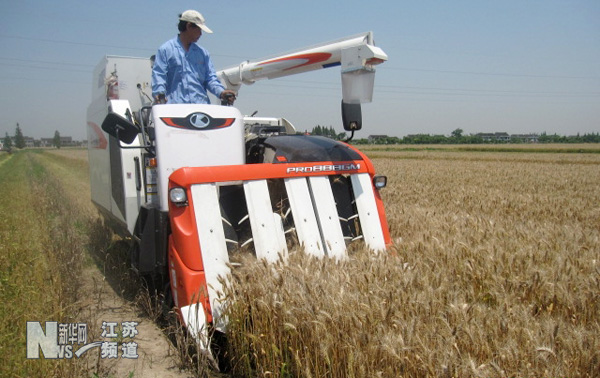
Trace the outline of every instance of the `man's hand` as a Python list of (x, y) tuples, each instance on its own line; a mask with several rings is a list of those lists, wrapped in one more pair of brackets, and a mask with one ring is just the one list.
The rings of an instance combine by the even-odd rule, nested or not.
[(236, 92), (235, 92), (231, 90), (224, 90), (221, 94), (220, 96), (222, 105), (233, 105), (233, 104), (236, 99)]
[(156, 96), (155, 97), (155, 104), (166, 104), (167, 102), (167, 101), (166, 97), (164, 93), (160, 93)]

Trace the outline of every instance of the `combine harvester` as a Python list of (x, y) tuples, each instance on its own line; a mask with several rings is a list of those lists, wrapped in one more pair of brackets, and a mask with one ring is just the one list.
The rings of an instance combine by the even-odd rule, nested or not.
[[(391, 243), (383, 206), (378, 190), (386, 185), (386, 176), (376, 176), (373, 165), (365, 155), (350, 145), (319, 136), (296, 135), (293, 126), (284, 119), (245, 118), (236, 107), (217, 105), (180, 104), (152, 105), (150, 94), (151, 59), (106, 56), (94, 70), (93, 100), (88, 109), (88, 144), (92, 200), (115, 230), (132, 239), (131, 265), (138, 273), (164, 285), (165, 296), (171, 299), (188, 331), (200, 340), (205, 340), (208, 327), (224, 332), (227, 323), (223, 316), (222, 281), (236, 264), (231, 259), (231, 252), (240, 248), (251, 249), (257, 258), (273, 261), (286, 256), (291, 241), (299, 242), (310, 255), (344, 258), (348, 244), (357, 241), (376, 251), (383, 250)], [(375, 65), (387, 60), (386, 54), (374, 44), (371, 32), (247, 63), (217, 72), (227, 89), (239, 90), (241, 85), (318, 69), (341, 66), (343, 96), (342, 117), (345, 130), (353, 132), (362, 128), (361, 104), (372, 100)]]

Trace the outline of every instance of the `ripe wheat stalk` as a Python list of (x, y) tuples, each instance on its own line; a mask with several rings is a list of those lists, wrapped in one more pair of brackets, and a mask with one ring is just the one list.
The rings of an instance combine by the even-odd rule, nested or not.
[(451, 154), (451, 160), (436, 154), (406, 152), (375, 160), (379, 172), (387, 174), (391, 184), (382, 192), (395, 245), (388, 254), (374, 255), (366, 250), (353, 251), (348, 260), (340, 262), (311, 258), (296, 250), (286, 263), (271, 265), (249, 260), (233, 272), (233, 281), (225, 290), (232, 303), (227, 313), (230, 322), (229, 353), (235, 376), (387, 377), (442, 376), (600, 376), (600, 188), (600, 158), (593, 155), (540, 154), (494, 155), (470, 152)]

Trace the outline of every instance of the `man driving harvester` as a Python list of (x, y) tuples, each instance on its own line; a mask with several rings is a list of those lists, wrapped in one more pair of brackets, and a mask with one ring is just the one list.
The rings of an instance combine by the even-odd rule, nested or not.
[(200, 13), (194, 10), (188, 10), (180, 14), (178, 28), (180, 32), (178, 36), (166, 42), (158, 49), (152, 71), (152, 92), (155, 103), (160, 104), (168, 103), (175, 104), (189, 103), (202, 104), (211, 104), (206, 90), (220, 98), (223, 104), (232, 105), (235, 100), (236, 93), (231, 90), (227, 90), (218, 79), (208, 51), (196, 43), (201, 36), (203, 31), (207, 33), (213, 33), (211, 29), (206, 26), (204, 18)]

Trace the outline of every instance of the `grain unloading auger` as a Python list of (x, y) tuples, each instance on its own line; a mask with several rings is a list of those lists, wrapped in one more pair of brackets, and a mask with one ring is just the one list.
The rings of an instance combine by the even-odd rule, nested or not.
[[(88, 110), (88, 141), (92, 200), (115, 228), (133, 239), (131, 266), (141, 274), (165, 283), (183, 322), (192, 335), (203, 335), (209, 325), (220, 332), (225, 330), (226, 322), (221, 315), (224, 304), (219, 296), (223, 280), (235, 265), (231, 258), (231, 250), (247, 249), (260, 258), (273, 261), (286, 256), (291, 241), (301, 244), (309, 255), (344, 258), (348, 244), (358, 240), (374, 250), (383, 250), (391, 243), (383, 206), (378, 190), (385, 185), (385, 176), (375, 176), (373, 164), (364, 154), (350, 145), (319, 136), (297, 135), (291, 125), (262, 124), (255, 118), (244, 117), (234, 106), (179, 104), (152, 105), (148, 94), (151, 68), (149, 59), (108, 56), (96, 68), (92, 103)], [(361, 128), (360, 103), (372, 101), (374, 66), (386, 60), (385, 52), (374, 46), (371, 32), (256, 61), (246, 62), (218, 73), (223, 83), (232, 90), (261, 79), (277, 77), (341, 65), (343, 95), (342, 108), (344, 128), (353, 132)]]

